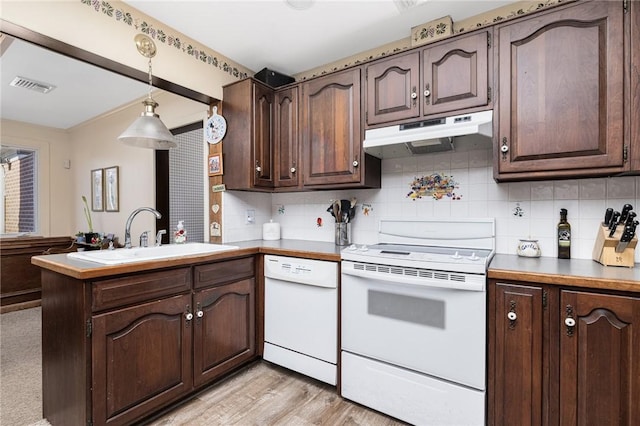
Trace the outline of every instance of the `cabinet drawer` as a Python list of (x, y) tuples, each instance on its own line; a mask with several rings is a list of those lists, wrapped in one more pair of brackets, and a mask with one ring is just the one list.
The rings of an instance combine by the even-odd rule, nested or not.
[(213, 263), (194, 267), (194, 288), (200, 288), (219, 285), (247, 278), (251, 278), (255, 276), (254, 257), (247, 257), (238, 259)]
[(134, 303), (158, 298), (189, 291), (191, 283), (190, 267), (170, 270), (148, 273), (127, 277), (94, 282), (92, 289), (93, 295), (92, 312), (127, 305)]

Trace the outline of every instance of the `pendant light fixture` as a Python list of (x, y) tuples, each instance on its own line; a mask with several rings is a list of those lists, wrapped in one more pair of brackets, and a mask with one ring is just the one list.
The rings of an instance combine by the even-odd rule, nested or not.
[(147, 36), (143, 34), (138, 34), (134, 39), (138, 52), (148, 59), (148, 75), (149, 89), (147, 98), (142, 102), (145, 107), (144, 111), (117, 139), (128, 145), (159, 150), (166, 150), (177, 147), (177, 144), (174, 137), (160, 119), (158, 114), (155, 113), (155, 108), (160, 105), (151, 97), (152, 85), (152, 71), (151, 58), (155, 56), (156, 52), (156, 47), (154, 42)]

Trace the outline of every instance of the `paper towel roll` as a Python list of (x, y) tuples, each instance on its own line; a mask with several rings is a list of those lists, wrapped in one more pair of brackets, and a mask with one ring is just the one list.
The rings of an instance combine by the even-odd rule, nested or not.
[(280, 240), (280, 223), (273, 223), (273, 220), (268, 223), (263, 223), (263, 240)]

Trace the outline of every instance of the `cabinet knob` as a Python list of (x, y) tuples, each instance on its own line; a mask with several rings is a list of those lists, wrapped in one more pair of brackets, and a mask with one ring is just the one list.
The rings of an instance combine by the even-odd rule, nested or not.
[(507, 157), (507, 154), (509, 150), (508, 141), (506, 137), (503, 137), (502, 140), (502, 146), (501, 144), (500, 149), (502, 156), (502, 161), (505, 161)]
[(261, 168), (260, 166), (256, 166), (255, 170), (257, 171), (255, 172), (261, 172)]
[(185, 318), (187, 321), (191, 321), (193, 318), (193, 314), (190, 312), (186, 312), (185, 314)]
[(352, 164), (354, 166), (352, 167), (357, 167), (359, 166), (359, 162), (356, 160), (354, 160)]
[(416, 92), (412, 92), (411, 95), (411, 99), (415, 99), (417, 98), (417, 94)]
[(565, 311), (566, 313), (566, 317), (564, 321), (564, 323), (566, 327), (566, 335), (570, 337), (572, 337), (574, 333), (574, 328), (576, 324), (576, 322), (574, 318), (574, 313), (572, 305), (566, 305)]
[(204, 314), (202, 310), (198, 310), (197, 312), (196, 310), (196, 314), (197, 318), (202, 318)]
[(296, 172), (296, 168), (295, 167), (291, 167), (290, 170), (291, 173), (295, 173)]
[(509, 329), (513, 330), (515, 327), (517, 318), (516, 309), (516, 304), (515, 300), (510, 300), (509, 303), (509, 311), (507, 314), (507, 318), (509, 321)]
[(424, 94), (423, 92), (425, 99), (425, 105), (429, 105), (430, 104), (430, 100), (429, 98), (431, 93), (430, 90), (430, 86), (431, 85), (427, 84), (425, 86)]
[(430, 95), (430, 91), (429, 89), (425, 89), (424, 94), (425, 97), (429, 97)]

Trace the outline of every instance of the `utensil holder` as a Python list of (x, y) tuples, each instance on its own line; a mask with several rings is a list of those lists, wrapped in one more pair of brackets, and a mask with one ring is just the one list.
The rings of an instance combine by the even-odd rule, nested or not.
[(592, 259), (606, 266), (613, 266), (634, 267), (635, 249), (638, 239), (635, 235), (623, 252), (619, 253), (614, 250), (619, 242), (624, 227), (619, 226), (613, 237), (609, 237), (609, 229), (605, 226), (599, 226), (598, 232), (592, 255)]
[(350, 244), (351, 236), (350, 223), (346, 222), (335, 222), (335, 244), (339, 246), (345, 246)]

